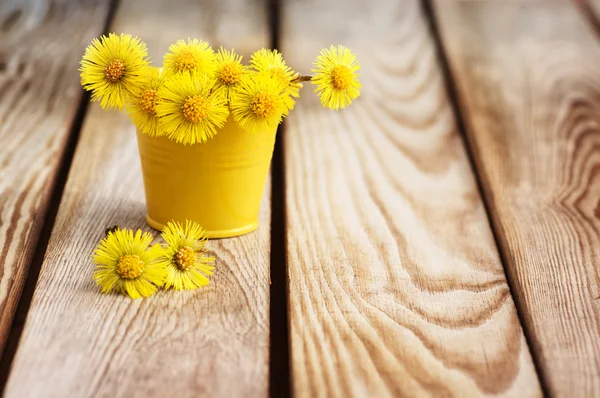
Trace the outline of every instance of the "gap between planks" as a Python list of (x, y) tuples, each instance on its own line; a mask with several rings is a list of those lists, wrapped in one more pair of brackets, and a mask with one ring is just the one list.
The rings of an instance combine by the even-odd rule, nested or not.
[[(285, 122), (279, 126), (271, 166), (272, 183), (271, 200), (271, 257), (270, 261), (271, 275), (270, 306), (270, 326), (269, 375), (269, 396), (275, 398), (291, 396), (290, 350), (289, 345), (289, 328), (288, 307), (289, 303), (288, 290), (288, 279), (286, 255), (287, 244), (286, 239), (285, 170), (284, 145), (286, 127)], [(279, 0), (268, 0), (267, 3), (271, 37), (270, 48), (279, 50), (280, 40), (281, 5)]]

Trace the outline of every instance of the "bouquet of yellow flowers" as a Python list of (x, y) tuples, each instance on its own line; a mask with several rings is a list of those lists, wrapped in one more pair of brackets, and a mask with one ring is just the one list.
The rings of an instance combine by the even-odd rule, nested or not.
[(248, 65), (242, 64), (242, 57), (231, 50), (221, 48), (215, 52), (208, 43), (196, 39), (180, 40), (170, 46), (164, 57), (162, 68), (150, 66), (146, 44), (129, 34), (110, 34), (94, 40), (83, 55), (80, 69), (82, 86), (91, 92), (91, 101), (99, 101), (103, 109), (126, 110), (136, 128), (146, 195), (148, 225), (160, 231), (170, 221), (181, 222), (191, 220), (203, 226), (209, 238), (230, 237), (244, 234), (257, 229), (259, 209), (273, 151), (277, 127), (293, 108), (304, 82), (314, 83), (323, 106), (336, 110), (346, 107), (360, 95), (359, 66), (355, 55), (345, 46), (332, 46), (316, 57), (312, 76), (299, 74), (287, 65), (281, 53), (276, 50), (260, 49), (253, 54)]
[(81, 62), (81, 85), (92, 93), (91, 101), (99, 101), (103, 109), (125, 109), (140, 132), (153, 137), (165, 136), (181, 144), (201, 143), (216, 135), (225, 124), (230, 114), (238, 125), (248, 132), (255, 133), (277, 127), (293, 108), (303, 82), (308, 81), (316, 85), (323, 106), (336, 110), (345, 107), (360, 95), (360, 85), (358, 75), (359, 65), (354, 54), (346, 47), (340, 46), (323, 49), (315, 61), (314, 76), (300, 75), (287, 65), (281, 53), (276, 50), (261, 49), (251, 56), (250, 65), (243, 65), (241, 56), (230, 50), (220, 48), (216, 53), (208, 43), (197, 39), (180, 40), (170, 46), (164, 57), (162, 69), (150, 65), (146, 44), (139, 39), (128, 34), (109, 34), (93, 41), (86, 51)]

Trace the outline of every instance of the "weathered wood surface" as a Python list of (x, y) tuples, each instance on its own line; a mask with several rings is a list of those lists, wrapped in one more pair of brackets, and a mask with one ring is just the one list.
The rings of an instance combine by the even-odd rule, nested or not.
[(303, 98), (288, 119), (285, 134), (285, 156), (292, 376), (293, 390), (297, 397), (402, 396), (467, 396), (497, 395), (522, 397), (541, 396), (540, 387), (482, 203), (446, 94), (433, 41), (418, 1), (379, 1), (376, 6), (367, 0), (321, 2), (300, 0), (284, 3), (282, 26), (282, 50), (291, 65), (306, 73), (319, 48), (340, 43), (354, 49), (362, 63), (363, 94), (349, 109), (338, 112), (322, 109), (310, 87), (304, 87)]
[(0, 353), (4, 346), (29, 267), (38, 244), (41, 228), (44, 222), (57, 174), (82, 95), (79, 88), (78, 61), (88, 41), (102, 31), (108, 11), (108, 0), (73, 4), (67, 1), (23, 1), (9, 0), (0, 2), (0, 276)]
[(584, 5), (585, 6), (589, 6), (588, 11), (589, 12), (590, 11), (594, 13), (594, 19), (595, 17), (598, 21), (598, 18), (600, 18), (600, 0), (577, 0), (577, 2)]
[[(80, 397), (85, 396), (266, 396), (268, 391), (270, 194), (266, 192), (259, 231), (240, 238), (209, 242), (217, 258), (216, 272), (210, 286), (193, 292), (161, 292), (148, 299), (132, 301), (125, 296), (100, 294), (92, 279), (93, 266), (90, 256), (106, 227), (116, 224), (132, 228), (146, 228), (142, 180), (134, 129), (124, 114), (104, 112), (94, 103), (85, 119), (82, 133), (25, 327), (6, 389), (6, 396)], [(153, 59), (159, 64), (169, 44), (180, 38), (196, 37), (208, 40), (214, 45), (232, 46), (247, 56), (257, 48), (268, 44), (268, 27), (265, 7), (253, 1), (170, 1), (121, 0), (111, 31), (133, 33), (147, 41)]]
[(600, 41), (573, 2), (566, 1), (496, 2), (485, 3), (436, 1), (436, 8), (442, 37), (458, 92), (467, 133), (489, 205), (507, 270), (532, 348), (533, 353), (540, 365), (542, 380), (552, 396), (597, 396), (600, 390), (600, 71)]

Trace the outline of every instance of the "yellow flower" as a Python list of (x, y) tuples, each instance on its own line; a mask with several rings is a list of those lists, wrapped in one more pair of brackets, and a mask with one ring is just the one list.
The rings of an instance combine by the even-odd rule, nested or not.
[(165, 284), (165, 288), (173, 288), (176, 290), (192, 290), (209, 284), (208, 276), (213, 274), (215, 258), (206, 255), (207, 250), (205, 246), (207, 238), (203, 229), (197, 224), (188, 220), (183, 227), (180, 223), (174, 222), (169, 222), (162, 232), (162, 237), (167, 243), (164, 249), (164, 255), (161, 260), (161, 265), (167, 269), (167, 276)]
[(282, 121), (286, 108), (283, 98), (287, 96), (284, 92), (286, 87), (278, 80), (265, 75), (256, 74), (245, 77), (237, 90), (233, 93), (230, 105), (235, 121), (245, 130), (254, 133), (261, 132), (275, 128)]
[(314, 62), (316, 69), (312, 70), (315, 74), (311, 82), (317, 85), (315, 92), (319, 92), (320, 99), (323, 106), (336, 110), (340, 108), (344, 108), (360, 95), (360, 85), (358, 71), (360, 67), (355, 55), (346, 47), (339, 45), (338, 47), (332, 46), (328, 49), (323, 49)]
[(216, 56), (216, 64), (215, 77), (216, 81), (215, 88), (217, 90), (223, 90), (227, 99), (229, 99), (233, 90), (240, 84), (242, 79), (246, 72), (246, 67), (241, 64), (242, 57), (234, 52), (234, 50), (228, 51), (221, 47)]
[(207, 42), (195, 39), (192, 40), (188, 38), (187, 44), (184, 40), (179, 40), (175, 43), (169, 46), (169, 50), (164, 57), (163, 63), (165, 70), (172, 73), (189, 72), (197, 72), (211, 75), (216, 68), (214, 51)]
[(291, 97), (298, 97), (301, 85), (291, 82), (299, 75), (286, 64), (281, 53), (276, 50), (261, 49), (255, 52), (251, 57), (250, 63), (259, 74), (265, 74), (278, 80), (284, 85), (286, 95), (282, 97), (286, 109), (284, 115), (294, 108), (295, 100)]
[(158, 95), (158, 91), (164, 83), (164, 78), (161, 69), (155, 67), (151, 67), (148, 72), (145, 83), (131, 100), (127, 107), (127, 112), (135, 125), (141, 132), (150, 136), (157, 136), (162, 135), (162, 127), (156, 113), (156, 105), (159, 99)]
[(96, 248), (93, 259), (97, 266), (94, 276), (96, 283), (100, 286), (103, 293), (108, 293), (114, 290), (128, 295), (133, 299), (150, 296), (157, 291), (157, 286), (162, 286), (166, 275), (166, 269), (158, 260), (163, 254), (162, 248), (158, 245), (148, 248), (153, 239), (150, 234), (139, 230), (134, 234), (132, 230), (124, 230), (118, 229), (109, 233)]
[(112, 33), (107, 36), (102, 36), (99, 40), (95, 38), (87, 48), (81, 62), (80, 72), (82, 86), (87, 90), (92, 92), (91, 101), (101, 101), (101, 107), (105, 109), (115, 108), (121, 110), (130, 96), (134, 94), (144, 83), (149, 63), (146, 46), (139, 38), (126, 34), (117, 35)]
[(160, 99), (156, 106), (156, 111), (162, 125), (164, 134), (179, 143), (192, 144), (203, 142), (216, 134), (218, 129), (223, 127), (229, 114), (227, 101), (222, 92), (212, 90), (215, 80), (206, 76), (194, 73), (183, 73), (170, 77), (158, 91)]

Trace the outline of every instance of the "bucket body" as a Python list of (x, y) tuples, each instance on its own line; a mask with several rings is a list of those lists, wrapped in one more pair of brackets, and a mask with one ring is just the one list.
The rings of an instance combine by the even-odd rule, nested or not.
[(276, 130), (254, 134), (245, 131), (238, 126), (230, 116), (223, 128), (212, 138), (206, 142), (192, 145), (179, 144), (165, 137), (150, 137), (137, 131), (137, 136), (145, 189), (147, 208), (147, 222), (152, 228), (160, 230), (171, 220), (181, 222), (188, 220), (195, 221), (206, 230), (209, 238), (221, 238), (237, 236), (254, 231), (258, 226), (258, 215), (275, 143)]

